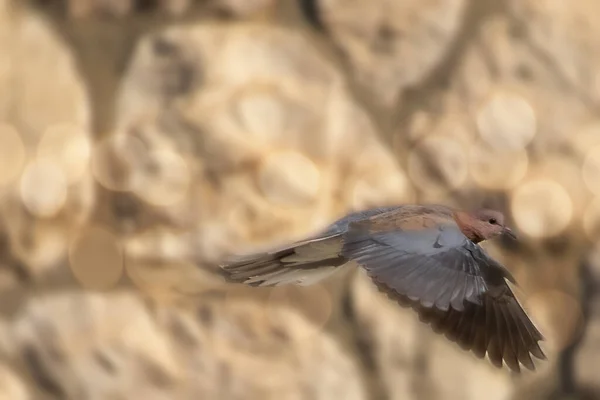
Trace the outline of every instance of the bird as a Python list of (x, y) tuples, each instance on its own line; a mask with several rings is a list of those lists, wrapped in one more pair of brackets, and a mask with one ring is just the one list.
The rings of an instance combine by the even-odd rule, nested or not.
[(330, 224), (316, 234), (264, 251), (230, 257), (218, 265), (225, 281), (251, 286), (312, 285), (350, 266), (362, 268), (378, 290), (402, 307), (414, 310), (422, 322), (428, 325), (431, 329), (480, 359), (487, 357), (493, 366), (501, 369), (505, 364), (512, 372), (521, 373), (521, 366), (532, 371), (536, 370), (532, 357), (542, 360), (548, 359), (538, 343), (545, 339), (515, 296), (508, 283), (518, 285), (514, 277), (506, 267), (490, 256), (480, 244), (502, 235), (517, 241), (517, 235), (506, 225), (504, 214), (500, 211), (484, 208), (465, 210), (437, 204), (405, 204), (354, 211)]

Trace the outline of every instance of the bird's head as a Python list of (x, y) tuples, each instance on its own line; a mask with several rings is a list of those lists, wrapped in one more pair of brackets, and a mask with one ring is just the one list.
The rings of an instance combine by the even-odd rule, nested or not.
[(501, 235), (505, 235), (513, 239), (517, 239), (514, 233), (509, 227), (505, 225), (505, 217), (501, 212), (494, 210), (486, 209), (482, 209), (472, 213), (472, 222), (474, 226), (483, 240), (490, 239)]

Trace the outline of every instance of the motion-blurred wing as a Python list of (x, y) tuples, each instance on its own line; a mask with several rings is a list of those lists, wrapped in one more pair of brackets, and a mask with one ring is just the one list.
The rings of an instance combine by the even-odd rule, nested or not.
[(304, 286), (313, 284), (328, 277), (345, 265), (348, 260), (341, 255), (342, 243), (341, 237), (346, 231), (350, 223), (363, 220), (369, 217), (393, 210), (397, 207), (382, 207), (352, 213), (334, 222), (321, 232), (307, 239), (296, 242), (267, 251), (231, 258), (221, 265), (221, 272), (228, 282), (242, 283), (252, 286), (276, 286), (288, 284), (295, 284)]
[(303, 286), (312, 284), (326, 278), (348, 261), (340, 255), (341, 247), (341, 239), (340, 234), (330, 234), (299, 242), (270, 251), (257, 253), (231, 258), (221, 266), (222, 275), (231, 283), (242, 283), (252, 286), (278, 286), (288, 284), (295, 284)]

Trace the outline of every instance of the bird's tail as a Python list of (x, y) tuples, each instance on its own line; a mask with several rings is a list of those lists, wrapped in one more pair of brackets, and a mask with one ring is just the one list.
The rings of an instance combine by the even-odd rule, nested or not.
[(246, 284), (252, 286), (277, 286), (287, 284), (295, 284), (305, 286), (313, 284), (326, 278), (338, 270), (349, 261), (340, 255), (342, 244), (341, 236), (338, 234), (314, 238), (310, 240), (295, 243), (289, 246), (272, 251), (252, 254), (235, 258), (220, 266), (225, 279), (230, 282)]

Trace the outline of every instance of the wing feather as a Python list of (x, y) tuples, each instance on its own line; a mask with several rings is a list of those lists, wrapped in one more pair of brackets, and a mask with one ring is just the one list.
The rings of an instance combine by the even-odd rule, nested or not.
[[(482, 248), (465, 237), (457, 226), (442, 219), (438, 225), (430, 224), (418, 230), (418, 225), (406, 220), (397, 221), (395, 226), (388, 221), (383, 229), (363, 221), (349, 224), (348, 230), (342, 237), (342, 256), (359, 264), (380, 290), (403, 306), (410, 306), (418, 313), (421, 321), (430, 325), (434, 332), (442, 334), (465, 350), (472, 351), (479, 359), (487, 355), (493, 365), (500, 368), (504, 364), (513, 371), (520, 372), (522, 365), (529, 369), (535, 369), (531, 356), (541, 359), (546, 358), (537, 341), (544, 339), (515, 298), (506, 281), (514, 282), (514, 278), (506, 268), (490, 257)], [(419, 221), (427, 223), (427, 219), (419, 215)]]

